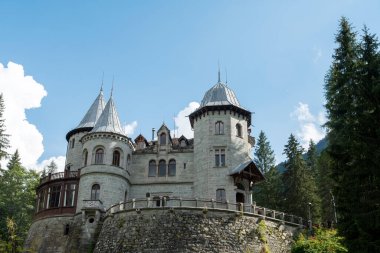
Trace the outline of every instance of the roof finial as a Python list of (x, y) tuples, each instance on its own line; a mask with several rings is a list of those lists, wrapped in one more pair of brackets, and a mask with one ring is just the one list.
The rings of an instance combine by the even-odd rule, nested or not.
[(218, 83), (220, 83), (221, 82), (220, 77), (220, 64), (218, 60)]
[(102, 80), (101, 85), (100, 92), (103, 92), (103, 86), (104, 76), (104, 72), (103, 70), (102, 76)]
[(113, 76), (112, 82), (111, 95), (110, 95), (112, 98), (114, 86), (114, 74)]
[(228, 83), (228, 79), (227, 76), (228, 78), (227, 73), (227, 68), (225, 70), (226, 80), (226, 84)]

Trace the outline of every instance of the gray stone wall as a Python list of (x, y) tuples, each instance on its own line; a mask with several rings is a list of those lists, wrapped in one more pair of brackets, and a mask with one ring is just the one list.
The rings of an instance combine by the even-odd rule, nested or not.
[(122, 211), (106, 218), (105, 220), (94, 252), (171, 252), (175, 253), (184, 252), (262, 252), (263, 248), (269, 249), (271, 253), (282, 252), (290, 252), (290, 246), (293, 234), (297, 231), (297, 228), (285, 226), (271, 221), (264, 221), (260, 224), (260, 219), (256, 217), (241, 216), (233, 212), (212, 211), (210, 210), (206, 213), (200, 210), (171, 209), (155, 210), (141, 210), (140, 214), (135, 211)]

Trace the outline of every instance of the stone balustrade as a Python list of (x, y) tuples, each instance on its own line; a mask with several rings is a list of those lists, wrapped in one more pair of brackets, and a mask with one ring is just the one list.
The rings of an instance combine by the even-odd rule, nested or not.
[(213, 210), (234, 212), (238, 215), (251, 215), (278, 222), (298, 226), (305, 226), (303, 218), (263, 207), (257, 206), (255, 202), (252, 204), (225, 202), (216, 201), (213, 199), (189, 198), (174, 198), (160, 197), (150, 198), (132, 199), (125, 202), (121, 202), (112, 206), (106, 211), (106, 215), (111, 215), (117, 212), (134, 210), (139, 213), (144, 209), (173, 209), (177, 208), (188, 209), (199, 209), (206, 213)]

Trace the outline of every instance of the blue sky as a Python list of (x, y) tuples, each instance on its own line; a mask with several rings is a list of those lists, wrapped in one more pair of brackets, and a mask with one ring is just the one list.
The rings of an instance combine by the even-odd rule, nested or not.
[(39, 162), (50, 157), (65, 155), (66, 147), (65, 134), (77, 125), (98, 93), (104, 71), (104, 83), (105, 97), (109, 97), (113, 74), (115, 79), (114, 86), (114, 97), (122, 124), (127, 124), (136, 121), (137, 126), (131, 138), (140, 133), (150, 138), (152, 127), (158, 128), (164, 120), (171, 127), (175, 116), (193, 101), (200, 102), (204, 94), (217, 80), (218, 60), (221, 66), (222, 76), (228, 70), (228, 84), (235, 92), (241, 104), (253, 112), (253, 135), (257, 137), (259, 131), (263, 130), (267, 135), (278, 160), (283, 159), (282, 152), (290, 133), (298, 134), (301, 139), (306, 124), (313, 124), (318, 130), (318, 123), (323, 122), (318, 115), (324, 111), (324, 77), (329, 67), (334, 46), (334, 37), (341, 16), (346, 16), (359, 32), (365, 23), (373, 33), (380, 34), (380, 1), (339, 0), (331, 1), (155, 1), (0, 1), (0, 62), (5, 68), (9, 61), (22, 65), (26, 76), (32, 76), (35, 81), (43, 85), (48, 95), (42, 99), (41, 107), (25, 111), (27, 121), (34, 125), (43, 136), (44, 153), (38, 158)]

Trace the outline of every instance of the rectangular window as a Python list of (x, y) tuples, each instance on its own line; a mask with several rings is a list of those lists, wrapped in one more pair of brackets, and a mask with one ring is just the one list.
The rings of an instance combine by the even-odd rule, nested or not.
[(219, 202), (226, 202), (226, 196), (225, 189), (217, 189), (216, 192), (216, 201)]
[(61, 187), (60, 185), (56, 185), (49, 188), (50, 195), (49, 202), (49, 208), (59, 207), (60, 203), (60, 195)]
[(224, 167), (225, 165), (225, 149), (215, 149), (215, 166), (218, 167)]
[(38, 204), (37, 211), (41, 211), (42, 210), (45, 208), (45, 190), (43, 190), (39, 193), (38, 198)]
[(65, 186), (64, 206), (66, 207), (70, 207), (74, 206), (75, 195), (76, 185), (77, 184), (68, 184), (66, 185)]

